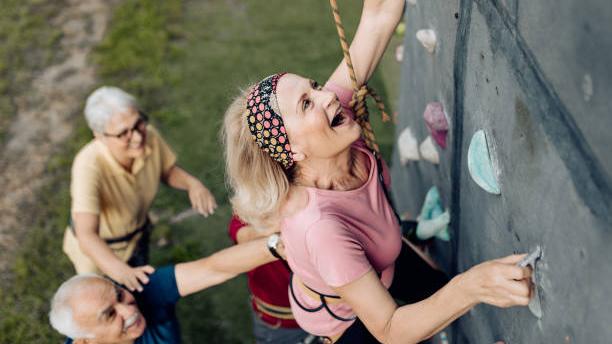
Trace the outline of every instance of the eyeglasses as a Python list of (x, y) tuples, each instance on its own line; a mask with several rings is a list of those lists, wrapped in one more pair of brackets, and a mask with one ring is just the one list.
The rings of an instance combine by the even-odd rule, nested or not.
[(146, 128), (149, 120), (147, 115), (143, 112), (139, 112), (139, 117), (133, 127), (124, 130), (117, 134), (102, 133), (105, 137), (113, 137), (122, 140), (126, 141), (130, 138), (134, 131), (138, 131), (140, 134), (144, 134), (146, 132)]

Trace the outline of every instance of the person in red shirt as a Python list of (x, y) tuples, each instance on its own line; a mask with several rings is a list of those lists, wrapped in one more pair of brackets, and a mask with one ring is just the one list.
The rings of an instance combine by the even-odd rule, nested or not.
[[(284, 343), (288, 344), (307, 343), (315, 343), (316, 338), (301, 329), (295, 320), (291, 311), (288, 296), (288, 288), (290, 273), (283, 261), (278, 260), (271, 263), (262, 265), (248, 272), (247, 276), (253, 315), (253, 329), (256, 343)], [(263, 237), (267, 233), (260, 233), (234, 215), (231, 219), (228, 226), (230, 238), (237, 244)]]

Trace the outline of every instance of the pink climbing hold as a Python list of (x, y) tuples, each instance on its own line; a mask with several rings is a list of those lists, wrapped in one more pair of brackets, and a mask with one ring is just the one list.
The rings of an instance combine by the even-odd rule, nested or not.
[(442, 103), (438, 102), (432, 102), (427, 105), (423, 115), (426, 125), (431, 135), (435, 141), (441, 148), (446, 149), (446, 139), (448, 131), (448, 122), (444, 110)]

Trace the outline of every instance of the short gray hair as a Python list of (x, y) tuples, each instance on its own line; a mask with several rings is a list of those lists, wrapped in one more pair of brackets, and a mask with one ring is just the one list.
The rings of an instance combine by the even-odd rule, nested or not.
[(114, 114), (127, 111), (131, 108), (138, 108), (136, 100), (133, 96), (119, 88), (110, 86), (102, 86), (94, 91), (87, 99), (85, 109), (85, 115), (88, 125), (92, 131), (99, 133), (103, 133), (107, 123)]
[(93, 334), (87, 332), (81, 329), (76, 323), (70, 303), (70, 299), (74, 296), (75, 292), (82, 288), (87, 281), (100, 279), (105, 280), (103, 277), (92, 273), (87, 273), (74, 276), (63, 283), (58, 289), (52, 299), (51, 304), (51, 309), (49, 313), (49, 319), (52, 327), (62, 334), (73, 339), (79, 339), (83, 338), (87, 339), (94, 338)]

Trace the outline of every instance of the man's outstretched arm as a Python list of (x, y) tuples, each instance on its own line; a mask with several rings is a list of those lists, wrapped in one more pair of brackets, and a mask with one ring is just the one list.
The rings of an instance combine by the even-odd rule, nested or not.
[(241, 273), (249, 271), (259, 266), (276, 260), (267, 247), (267, 238), (261, 238), (224, 249), (204, 258), (189, 262), (177, 264), (175, 269), (176, 281), (180, 296), (186, 296), (224, 282), (236, 276)]

